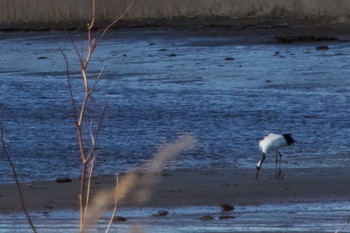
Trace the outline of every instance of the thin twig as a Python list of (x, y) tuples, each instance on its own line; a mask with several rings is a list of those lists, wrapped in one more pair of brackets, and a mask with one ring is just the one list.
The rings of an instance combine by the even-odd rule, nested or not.
[(111, 218), (108, 225), (105, 233), (108, 233), (110, 230), (110, 228), (112, 224), (117, 208), (118, 196), (118, 187), (119, 181), (118, 172), (116, 175), (116, 182), (115, 193), (114, 198), (115, 196), (114, 204), (114, 208), (112, 212)]
[(108, 105), (109, 100), (108, 98), (105, 104), (104, 108), (99, 118), (99, 124), (97, 130), (95, 134), (95, 140), (96, 142), (99, 135), (100, 131), (100, 130), (102, 126), (103, 121)]
[(95, 20), (96, 16), (96, 0), (92, 0), (92, 18), (90, 24), (88, 26), (88, 36), (89, 48), (91, 48), (91, 32), (94, 25)]
[(98, 76), (97, 77), (93, 86), (90, 90), (89, 94), (90, 96), (93, 92), (95, 88), (103, 73), (106, 66), (104, 64)]
[(346, 227), (350, 222), (350, 215), (347, 219), (346, 223), (344, 223), (342, 227), (341, 227), (336, 231), (334, 232), (337, 233), (338, 233)]
[(78, 49), (71, 35), (69, 35), (71, 42), (76, 53), (79, 59), (79, 61), (81, 65), (82, 68), (84, 65), (82, 57), (78, 50)]
[(95, 39), (92, 39), (92, 35), (91, 37), (93, 27), (94, 25), (96, 14), (96, 0), (92, 0), (92, 17), (91, 21), (88, 25), (88, 39), (89, 51), (86, 57), (85, 64), (85, 68), (86, 68), (90, 60), (92, 54), (95, 48)]
[(90, 133), (91, 143), (93, 147), (95, 144), (95, 136), (94, 138), (92, 127), (93, 129), (93, 121), (92, 117), (93, 117), (91, 114), (90, 123), (90, 131), (89, 129)]
[(34, 233), (37, 233), (36, 229), (33, 224), (27, 211), (24, 201), (20, 184), (18, 180), (18, 179), (14, 164), (13, 164), (9, 154), (6, 147), (4, 139), (4, 128), (1, 126), (0, 125), (1, 131), (1, 142), (3, 150), (8, 161), (12, 169), (13, 174), (16, 184), (19, 194), (21, 202), (22, 207), (26, 217)]
[(85, 210), (84, 217), (85, 219), (87, 214), (89, 202), (90, 197), (91, 185), (91, 179), (94, 165), (95, 159), (95, 157), (93, 157), (90, 162), (89, 167), (88, 181), (86, 197)]
[[(109, 99), (108, 101), (108, 98), (105, 104), (104, 108), (99, 118), (99, 122), (96, 133), (95, 132), (94, 141), (95, 142), (96, 142), (100, 132), (101, 126), (102, 128), (102, 124), (107, 108)], [(92, 147), (89, 154), (86, 158), (86, 160), (89, 160), (92, 155), (94, 152), (96, 147), (96, 143), (95, 143), (92, 146)]]
[(111, 27), (112, 27), (123, 18), (124, 18), (124, 17), (129, 10), (131, 9), (134, 4), (134, 2), (131, 2), (131, 3), (119, 17), (106, 27), (101, 35), (97, 40), (95, 44), (95, 47), (97, 47), (99, 43), (100, 43), (104, 36)]
[(69, 90), (72, 104), (74, 117), (75, 123), (76, 125), (77, 123), (77, 115), (75, 103), (74, 96), (73, 94), (71, 82), (69, 68), (69, 63), (67, 57), (65, 53), (60, 46), (59, 49), (63, 56), (66, 64), (66, 72)]
[[(97, 40), (95, 39), (91, 39), (91, 34), (92, 26), (94, 26), (90, 24), (88, 27), (88, 32), (89, 50), (88, 54), (86, 57), (85, 62), (83, 66), (84, 67), (86, 68), (91, 59), (91, 57), (94, 51), (98, 45), (99, 45), (107, 31), (123, 18), (126, 14), (131, 8), (133, 6), (134, 2), (132, 2), (127, 8), (119, 17), (106, 27), (102, 33)], [(92, 23), (94, 22), (93, 20)], [(93, 2), (95, 2), (94, 0)]]

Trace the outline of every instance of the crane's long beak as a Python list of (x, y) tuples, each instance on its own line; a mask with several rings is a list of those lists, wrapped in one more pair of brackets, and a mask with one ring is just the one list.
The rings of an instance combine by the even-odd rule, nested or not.
[(257, 172), (256, 173), (256, 180), (258, 177), (258, 175), (264, 161), (266, 157), (265, 153), (262, 154), (262, 159), (257, 163), (256, 168)]
[(261, 168), (262, 167), (258, 167), (257, 165), (256, 170), (257, 170), (256, 173), (256, 179), (258, 179), (258, 175)]

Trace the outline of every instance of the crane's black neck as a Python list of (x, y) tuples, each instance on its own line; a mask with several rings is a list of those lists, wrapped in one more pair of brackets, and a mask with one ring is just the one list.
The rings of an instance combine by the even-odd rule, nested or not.
[(296, 141), (293, 139), (291, 134), (283, 134), (283, 136), (287, 143), (287, 145), (293, 145)]

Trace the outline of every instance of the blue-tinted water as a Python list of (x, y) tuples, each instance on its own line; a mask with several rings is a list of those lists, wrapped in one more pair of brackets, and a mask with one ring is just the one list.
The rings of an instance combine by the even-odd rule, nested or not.
[[(172, 162), (169, 167), (173, 169), (209, 167), (254, 167), (260, 156), (258, 141), (270, 132), (281, 133), (292, 133), (298, 144), (294, 147), (285, 150), (284, 166), (295, 167), (350, 166), (350, 107), (350, 49), (348, 43), (328, 43), (330, 50), (316, 51), (317, 43), (293, 44), (276, 44), (272, 37), (266, 36), (261, 40), (244, 42), (244, 38), (197, 35), (193, 33), (165, 30), (128, 30), (111, 33), (95, 52), (89, 73), (96, 75), (105, 63), (105, 71), (92, 98), (87, 114), (93, 113), (96, 122), (108, 98), (108, 108), (98, 142), (98, 150), (95, 174), (112, 174), (135, 167), (150, 159), (158, 146), (188, 132), (195, 134), (199, 144), (196, 149)], [(65, 61), (57, 48), (62, 47), (68, 56), (75, 95), (83, 89), (80, 76), (77, 57), (67, 34), (51, 32), (47, 33), (28, 33), (14, 34), (0, 42), (0, 106), (1, 110), (0, 119), (6, 130), (6, 143), (22, 180), (33, 180), (53, 179), (59, 176), (79, 177), (80, 161), (75, 128), (65, 73)], [(0, 182), (11, 181), (10, 171), (1, 155), (2, 172)], [(77, 48), (86, 52), (75, 33)], [(273, 167), (273, 159), (268, 159), (266, 165)]]
[[(171, 208), (169, 209), (147, 208), (122, 209), (117, 212), (117, 216), (122, 216), (128, 220), (125, 222), (114, 222), (111, 227), (111, 232), (152, 232), (161, 233), (165, 232), (174, 233), (185, 233), (207, 232), (213, 233), (236, 232), (311, 232), (319, 233), (324, 232), (334, 232), (342, 230), (338, 232), (348, 232), (350, 227), (347, 223), (349, 208), (349, 203), (344, 201), (339, 202), (326, 202), (281, 204), (275, 205), (247, 206), (237, 206), (233, 212), (222, 213), (220, 208), (213, 206), (195, 206)], [(39, 232), (50, 232), (54, 233), (69, 232), (77, 232), (79, 225), (79, 217), (78, 212), (72, 211), (45, 211), (31, 213), (33, 223)], [(22, 233), (30, 231), (29, 225), (22, 213), (2, 213), (0, 216), (0, 232), (11, 232)], [(110, 219), (111, 213), (106, 213), (98, 222), (94, 227), (93, 232), (104, 232)], [(170, 212), (166, 217), (153, 217), (151, 216), (161, 210), (166, 210)], [(212, 216), (214, 219), (210, 221), (201, 221), (202, 216)], [(220, 219), (221, 216), (228, 216), (231, 218)]]

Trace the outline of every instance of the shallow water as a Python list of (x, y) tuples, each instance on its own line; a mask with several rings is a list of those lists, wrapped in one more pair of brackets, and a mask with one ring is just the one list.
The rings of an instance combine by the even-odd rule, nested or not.
[[(298, 144), (285, 150), (284, 167), (337, 167), (350, 165), (350, 126), (350, 90), (349, 68), (350, 48), (347, 42), (328, 43), (330, 50), (316, 51), (317, 43), (289, 44), (276, 44), (272, 36), (252, 38), (215, 36), (168, 30), (126, 30), (111, 33), (95, 52), (89, 73), (97, 74), (102, 65), (106, 64), (105, 71), (92, 99), (88, 113), (94, 113), (96, 121), (107, 99), (109, 103), (99, 140), (95, 174), (113, 174), (139, 165), (151, 158), (158, 146), (188, 132), (193, 133), (200, 142), (196, 149), (169, 164), (170, 169), (213, 167), (254, 167), (260, 156), (258, 141), (268, 133), (292, 133)], [(80, 160), (65, 72), (65, 62), (57, 48), (61, 47), (67, 52), (75, 93), (80, 92), (82, 86), (76, 55), (67, 34), (52, 32), (15, 34), (0, 42), (0, 104), (1, 110), (0, 119), (6, 130), (6, 142), (22, 181), (53, 179), (59, 176), (79, 177)], [(6, 175), (0, 177), (0, 182), (11, 182), (10, 169), (6, 168)], [(274, 167), (274, 159), (268, 158), (265, 167)], [(73, 36), (80, 51), (81, 47), (78, 34)], [(2, 155), (0, 163), (5, 163)], [(226, 60), (229, 56), (235, 60)]]
[[(220, 207), (206, 206), (197, 206), (173, 208), (169, 209), (149, 208), (122, 209), (117, 212), (117, 216), (122, 216), (128, 220), (125, 222), (119, 222), (112, 225), (111, 232), (144, 232), (161, 233), (165, 232), (174, 233), (218, 232), (330, 232), (334, 232), (342, 227), (347, 221), (350, 208), (350, 202), (316, 202), (314, 203), (294, 203), (274, 205), (248, 206), (237, 206), (233, 212), (221, 212)], [(39, 232), (45, 232), (60, 233), (63, 232), (77, 232), (79, 225), (79, 217), (78, 212), (70, 211), (48, 211), (46, 212), (37, 212), (31, 213), (33, 222)], [(0, 213), (0, 232), (16, 232), (20, 233), (29, 231), (28, 224), (22, 213)], [(110, 213), (106, 213), (104, 217), (96, 224), (94, 232), (104, 232), (110, 217)], [(166, 210), (170, 212), (166, 217), (155, 217), (151, 216), (161, 210)], [(204, 216), (212, 216), (215, 220), (205, 221), (199, 219)], [(350, 226), (346, 225), (340, 232), (349, 232)], [(219, 220), (219, 216), (231, 216), (232, 218)], [(141, 229), (144, 231), (136, 231)]]

